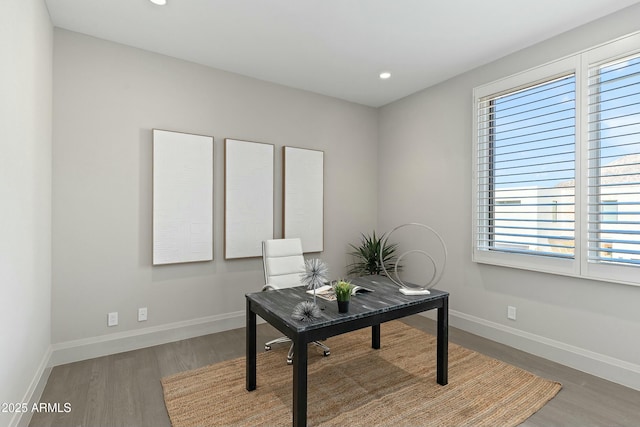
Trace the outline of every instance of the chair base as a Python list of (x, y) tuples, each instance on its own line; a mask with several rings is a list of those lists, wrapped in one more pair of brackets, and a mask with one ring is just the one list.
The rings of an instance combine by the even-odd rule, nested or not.
[(271, 350), (272, 345), (276, 344), (292, 342), (291, 341), (289, 338), (285, 337), (281, 337), (276, 339), (275, 339), (265, 343), (265, 351), (267, 351)]
[[(292, 341), (286, 337), (282, 337), (270, 341), (265, 344), (265, 351), (268, 351), (272, 349), (272, 345), (277, 344), (289, 342)], [(318, 341), (314, 341), (313, 344), (319, 347), (323, 350), (323, 356), (326, 357), (330, 355), (330, 348)], [(293, 344), (291, 344), (287, 357), (287, 364), (292, 366), (293, 362)]]

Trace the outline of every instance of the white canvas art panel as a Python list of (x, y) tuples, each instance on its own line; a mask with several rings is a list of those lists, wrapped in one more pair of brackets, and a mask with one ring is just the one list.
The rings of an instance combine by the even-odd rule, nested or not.
[(213, 260), (213, 137), (153, 129), (153, 265), (205, 261)]
[(269, 144), (230, 139), (225, 139), (225, 259), (257, 257), (262, 255), (262, 241), (274, 238), (274, 146)]
[(283, 147), (284, 188), (283, 192), (284, 202), (284, 215), (283, 226), (285, 238), (301, 238), (304, 253), (323, 251), (324, 191), (323, 179), (324, 169), (324, 152), (316, 150), (305, 149), (290, 147)]

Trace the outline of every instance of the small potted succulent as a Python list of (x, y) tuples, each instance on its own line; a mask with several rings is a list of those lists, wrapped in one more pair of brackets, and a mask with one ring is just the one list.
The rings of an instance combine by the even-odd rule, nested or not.
[(341, 313), (347, 313), (349, 309), (349, 303), (353, 287), (353, 285), (348, 281), (343, 280), (339, 280), (334, 286), (334, 290), (336, 298), (338, 305), (338, 311)]

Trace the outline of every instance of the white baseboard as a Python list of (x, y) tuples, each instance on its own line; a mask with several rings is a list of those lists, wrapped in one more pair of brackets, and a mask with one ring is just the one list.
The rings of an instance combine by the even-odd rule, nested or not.
[(95, 337), (59, 343), (52, 345), (53, 350), (51, 357), (50, 366), (54, 366), (148, 347), (237, 328), (245, 327), (245, 311), (239, 311), (185, 321)]
[[(50, 362), (52, 351), (51, 345), (49, 346), (43, 357), (25, 394), (21, 402), (28, 403), (28, 408), (32, 408), (34, 404), (39, 402), (51, 371)], [(10, 427), (27, 427), (31, 420), (32, 414), (31, 410), (23, 413), (17, 412), (14, 415), (9, 424)]]
[(544, 337), (453, 310), (449, 310), (449, 324), (454, 327), (544, 358), (640, 391), (640, 365), (632, 363)]

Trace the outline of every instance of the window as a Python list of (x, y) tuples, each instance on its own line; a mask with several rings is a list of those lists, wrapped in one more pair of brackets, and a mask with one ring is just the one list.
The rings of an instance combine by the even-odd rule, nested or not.
[(640, 54), (589, 67), (589, 98), (589, 162), (588, 171), (589, 183), (588, 228), (589, 262), (612, 263), (626, 265), (640, 265)]
[(474, 94), (474, 246), (473, 261), (640, 285), (640, 136), (640, 33), (610, 43), (475, 89)]
[[(486, 218), (485, 226), (478, 229), (478, 243), (487, 250), (499, 250), (505, 252), (531, 253), (545, 256), (574, 257), (575, 155), (575, 76), (572, 74), (496, 96), (490, 96), (480, 101), (478, 126), (482, 137), (478, 147), (479, 170), (483, 172), (479, 190), (479, 209)], [(512, 203), (514, 197), (518, 198), (519, 204)]]

